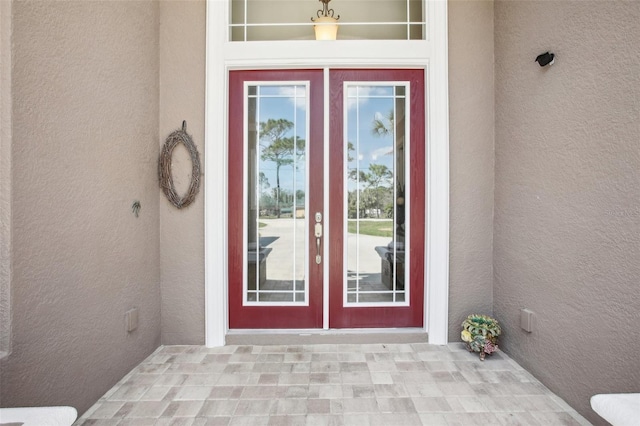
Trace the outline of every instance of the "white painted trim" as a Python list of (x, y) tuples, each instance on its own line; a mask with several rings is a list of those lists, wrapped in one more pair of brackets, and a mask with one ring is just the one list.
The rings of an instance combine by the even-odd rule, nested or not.
[(227, 298), (227, 151), (227, 74), (230, 69), (243, 69), (310, 67), (323, 69), (327, 67), (398, 68), (425, 68), (427, 144), (427, 205), (425, 297), (425, 327), (429, 335), (429, 342), (435, 344), (447, 344), (448, 328), (449, 213), (448, 75), (447, 2), (443, 0), (427, 0), (427, 40), (415, 41), (359, 40), (228, 43), (228, 0), (207, 0), (207, 40), (205, 182), (205, 314), (206, 346), (223, 346), (228, 329)]
[(222, 58), (224, 42), (227, 38), (226, 16), (228, 3), (224, 1), (208, 1), (206, 9), (207, 22), (206, 37), (206, 92), (205, 115), (205, 237), (205, 343), (208, 347), (223, 346), (225, 342), (225, 335), (228, 328), (227, 299), (228, 268), (227, 255), (227, 183), (228, 179), (227, 166), (227, 91), (226, 70)]
[(330, 234), (330, 222), (328, 213), (330, 210), (330, 198), (329, 194), (330, 182), (329, 166), (330, 166), (330, 99), (330, 81), (329, 68), (323, 68), (323, 92), (323, 106), (324, 110), (323, 114), (324, 126), (323, 134), (324, 142), (324, 179), (323, 190), (324, 194), (323, 211), (323, 228), (324, 233), (323, 246), (323, 330), (329, 330), (329, 263), (327, 262), (329, 251), (327, 241)]
[[(424, 67), (432, 49), (430, 43), (424, 40), (410, 41), (380, 40), (361, 40), (313, 41), (247, 42), (229, 42), (224, 44), (223, 59), (226, 64), (233, 67), (249, 69), (266, 68), (283, 68), (301, 66), (321, 69), (327, 67), (352, 67), (356, 68), (399, 67)], [(381, 57), (379, 52), (385, 52), (385, 56)], [(279, 47), (274, 49), (274, 43)]]
[(426, 262), (425, 323), (428, 333), (429, 343), (442, 345), (448, 342), (449, 259), (449, 118), (448, 95), (448, 47), (447, 2), (443, 0), (429, 2), (429, 19), (430, 37), (432, 41), (432, 52), (427, 70), (427, 138), (428, 142), (427, 146), (426, 201), (427, 215)]

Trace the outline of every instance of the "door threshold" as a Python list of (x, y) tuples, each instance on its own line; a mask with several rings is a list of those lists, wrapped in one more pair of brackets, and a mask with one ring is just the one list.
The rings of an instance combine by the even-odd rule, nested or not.
[(428, 343), (428, 335), (424, 329), (416, 328), (387, 328), (383, 329), (298, 329), (258, 330), (254, 329), (248, 330), (229, 330), (226, 336), (226, 345), (258, 345), (262, 346), (275, 345), (302, 345), (325, 344), (397, 344)]

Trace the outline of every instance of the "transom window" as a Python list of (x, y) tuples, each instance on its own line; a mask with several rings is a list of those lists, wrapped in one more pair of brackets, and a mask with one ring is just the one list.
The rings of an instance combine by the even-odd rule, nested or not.
[[(425, 26), (426, 18), (423, 0), (386, 0), (382, 1), (348, 0), (332, 0), (327, 7), (333, 9), (334, 18), (339, 16), (337, 40), (424, 40), (426, 30)], [(310, 19), (319, 17), (318, 11), (323, 9), (322, 1), (306, 0), (231, 0), (230, 33), (230, 41), (246, 41), (309, 40), (314, 39), (314, 22)]]

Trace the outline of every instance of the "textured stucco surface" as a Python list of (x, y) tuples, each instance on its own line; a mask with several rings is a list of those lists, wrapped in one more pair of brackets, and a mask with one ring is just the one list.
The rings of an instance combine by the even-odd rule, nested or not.
[[(184, 209), (178, 210), (160, 192), (160, 230), (162, 299), (162, 344), (204, 344), (205, 321), (204, 316), (204, 176), (202, 176), (200, 190), (194, 203)], [(160, 144), (163, 145), (167, 136), (180, 127), (183, 120), (187, 121), (187, 131), (192, 137), (200, 154), (200, 160), (204, 171), (204, 116), (205, 94), (205, 0), (192, 1), (160, 1)], [(180, 144), (174, 152), (172, 166), (177, 191), (181, 195), (185, 194), (189, 184), (191, 172), (191, 161), (185, 148)]]
[(492, 259), (494, 182), (494, 70), (493, 1), (449, 1), (449, 91), (450, 119), (450, 277), (449, 300), (449, 341), (460, 341), (461, 322), (471, 313), (492, 314), (492, 286), (493, 282)]
[[(589, 396), (598, 393), (639, 391), (640, 377), (637, 359), (640, 348), (640, 332), (635, 325), (640, 317), (640, 151), (640, 2), (546, 2), (500, 1), (495, 3), (496, 89), (496, 209), (494, 243), (494, 313), (505, 327), (501, 346), (524, 367), (590, 420), (600, 425), (603, 421), (589, 409)], [(519, 328), (519, 309), (528, 308), (535, 312), (535, 329), (530, 335)], [(543, 70), (532, 60), (547, 49), (557, 54), (556, 64)]]
[(0, 2), (0, 359), (10, 352), (11, 346), (10, 332), (11, 328), (10, 302), (11, 272), (11, 184), (12, 179), (11, 172), (11, 107), (12, 103), (11, 92), (11, 2)]
[[(450, 1), (449, 5), (451, 190), (450, 293), (450, 339), (459, 340), (459, 325), (470, 312), (492, 313), (492, 238), (494, 170), (493, 149), (494, 96), (493, 91), (493, 3), (489, 1)], [(204, 268), (203, 239), (204, 229), (203, 198), (201, 193), (195, 203), (184, 211), (177, 211), (164, 199), (160, 199), (162, 270), (162, 335), (164, 344), (191, 344), (204, 342)], [(160, 55), (161, 140), (184, 119), (188, 120), (189, 130), (202, 155), (204, 124), (204, 44), (205, 28), (204, 5), (199, 2), (161, 2)], [(174, 163), (180, 168), (182, 179), (186, 182), (190, 164), (188, 158), (177, 153)]]
[[(0, 364), (2, 406), (29, 405), (73, 405), (81, 413), (160, 344), (159, 192), (156, 175), (158, 148), (158, 2), (102, 2), (13, 2), (13, 148), (12, 152), (13, 180), (12, 230), (13, 268), (13, 345), (11, 355)], [(133, 307), (139, 308), (139, 328), (129, 335), (125, 331), (124, 313)], [(130, 205), (138, 199), (142, 206), (139, 218), (134, 217)]]

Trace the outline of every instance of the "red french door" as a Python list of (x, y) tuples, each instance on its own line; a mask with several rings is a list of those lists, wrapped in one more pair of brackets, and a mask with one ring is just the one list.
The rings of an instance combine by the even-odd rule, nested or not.
[(229, 328), (321, 328), (323, 324), (323, 271), (322, 240), (315, 237), (316, 227), (323, 225), (323, 70), (287, 70), (283, 71), (231, 71), (229, 77), (229, 194), (228, 200), (229, 224)]
[[(324, 70), (231, 71), (229, 75), (229, 164), (228, 229), (229, 255), (229, 328), (234, 329), (322, 328), (328, 322), (323, 320), (323, 312), (329, 312), (329, 328), (402, 327), (419, 327), (423, 325), (424, 295), (425, 177), (424, 70), (329, 70), (330, 87), (323, 87)], [(324, 164), (324, 130), (326, 121), (329, 125), (328, 164)], [(324, 90), (329, 90), (329, 117), (324, 117)], [(328, 293), (329, 307), (323, 306), (324, 291)], [(326, 190), (330, 206), (322, 205)], [(323, 282), (326, 261), (329, 275)]]
[(425, 200), (424, 185), (425, 179), (424, 70), (332, 70), (330, 77), (331, 106), (330, 135), (330, 225), (329, 322), (331, 328), (396, 327), (419, 327), (423, 326)]

